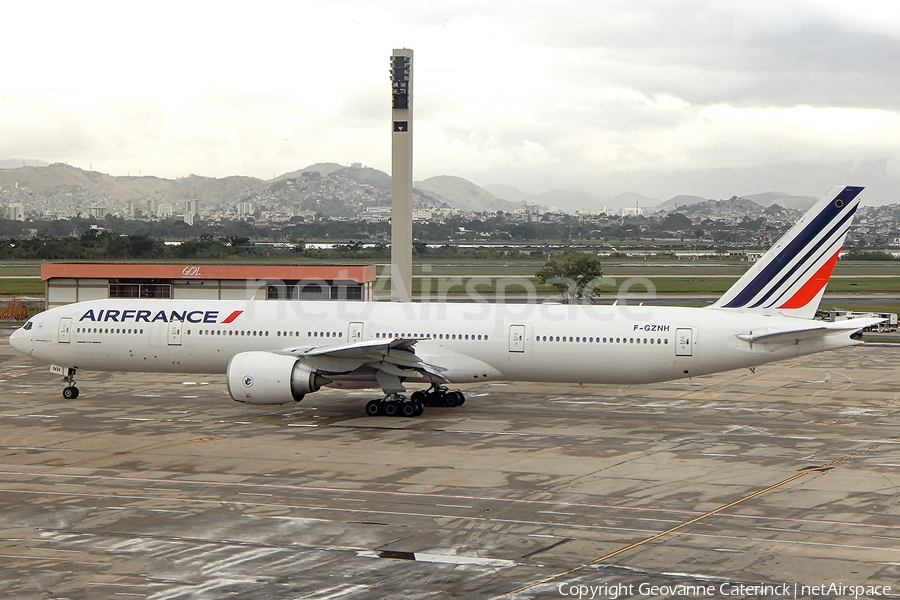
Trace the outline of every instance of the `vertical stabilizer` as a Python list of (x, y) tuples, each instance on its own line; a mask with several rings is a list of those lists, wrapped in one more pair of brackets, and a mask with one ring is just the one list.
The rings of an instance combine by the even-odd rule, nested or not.
[(837, 186), (818, 202), (724, 294), (712, 307), (810, 318), (814, 316), (859, 203), (858, 196), (864, 188), (853, 186)]

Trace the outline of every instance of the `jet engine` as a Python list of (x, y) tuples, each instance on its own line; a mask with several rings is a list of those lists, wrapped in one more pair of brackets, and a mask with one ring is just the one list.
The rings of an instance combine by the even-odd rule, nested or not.
[(235, 401), (261, 405), (284, 404), (301, 401), (307, 393), (314, 392), (332, 381), (316, 373), (293, 356), (283, 355), (262, 351), (250, 351), (237, 354), (231, 358), (227, 367), (227, 384), (229, 393)]

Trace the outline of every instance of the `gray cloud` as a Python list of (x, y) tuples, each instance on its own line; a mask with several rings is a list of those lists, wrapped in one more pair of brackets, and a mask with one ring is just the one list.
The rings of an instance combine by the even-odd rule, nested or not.
[[(152, 7), (89, 0), (84, 4), (12, 5), (8, 17), (23, 25), (0, 40), (2, 57), (28, 56), (28, 61), (0, 61), (0, 78), (14, 83), (0, 97), (0, 156), (24, 156), (89, 166), (117, 174), (138, 171), (171, 177), (189, 174), (270, 176), (321, 161), (358, 162), (390, 170), (388, 55), (392, 47), (413, 47), (416, 53), (415, 100), (416, 178), (455, 173), (481, 183), (504, 182), (533, 191), (578, 186), (611, 196), (629, 189), (662, 198), (684, 192), (712, 196), (773, 189), (814, 195), (849, 176), (872, 180), (884, 197), (900, 195), (893, 178), (900, 152), (895, 141), (900, 134), (900, 29), (876, 6), (860, 5), (856, 13), (837, 3), (670, 0), (588, 2), (581, 0), (413, 3), (392, 0), (278, 3), (262, 2), (240, 6), (164, 3)], [(49, 21), (38, 18), (49, 9), (58, 18)]]

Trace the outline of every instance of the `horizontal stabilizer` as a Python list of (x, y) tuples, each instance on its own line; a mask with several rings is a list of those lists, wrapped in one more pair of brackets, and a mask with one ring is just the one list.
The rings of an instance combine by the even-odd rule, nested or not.
[(824, 323), (806, 328), (787, 330), (773, 331), (769, 328), (736, 335), (740, 339), (747, 342), (764, 344), (775, 343), (794, 343), (802, 340), (850, 332), (855, 332), (884, 321), (884, 319), (870, 318), (861, 318), (829, 323)]

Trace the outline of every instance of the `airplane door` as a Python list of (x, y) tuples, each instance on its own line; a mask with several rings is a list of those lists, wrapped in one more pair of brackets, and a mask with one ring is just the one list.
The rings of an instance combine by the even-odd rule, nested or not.
[(71, 339), (71, 329), (73, 318), (71, 317), (64, 317), (60, 319), (58, 337), (58, 343), (70, 343)]
[(688, 328), (676, 328), (675, 351), (676, 356), (692, 356), (692, 329)]
[(176, 320), (171, 320), (168, 325), (168, 346), (182, 346), (182, 332), (183, 322)]
[(361, 322), (352, 322), (349, 324), (348, 337), (348, 342), (353, 343), (362, 341), (363, 337), (363, 330), (364, 324)]
[(525, 325), (510, 325), (509, 332), (509, 353), (525, 353)]

